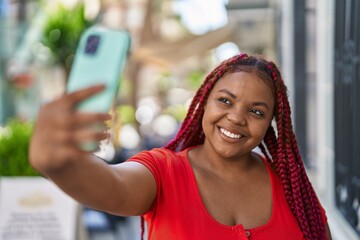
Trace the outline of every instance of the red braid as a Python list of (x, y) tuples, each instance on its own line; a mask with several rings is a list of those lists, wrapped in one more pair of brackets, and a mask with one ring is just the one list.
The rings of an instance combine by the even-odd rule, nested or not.
[[(194, 97), (187, 114), (183, 122), (177, 135), (165, 148), (176, 151), (180, 151), (189, 147), (199, 145), (204, 143), (205, 137), (202, 128), (202, 119), (204, 112), (204, 106), (213, 87), (218, 80), (227, 74), (235, 72), (246, 71), (251, 71), (257, 73), (262, 80), (270, 83), (274, 91), (275, 101), (275, 106), (274, 115), (276, 122), (276, 130), (270, 125), (261, 144), (259, 146), (266, 158), (280, 178), (282, 183), (287, 201), (304, 235), (305, 239), (310, 240), (322, 240), (326, 239), (325, 223), (324, 223), (320, 204), (313, 188), (307, 176), (299, 151), (291, 121), (291, 111), (287, 96), (287, 90), (277, 66), (273, 62), (269, 62), (261, 58), (242, 54), (233, 57), (223, 62), (210, 73), (207, 76)], [(144, 225), (142, 221), (142, 230)]]
[(277, 99), (277, 109), (275, 116), (277, 123), (278, 135), (276, 143), (271, 141), (275, 140), (274, 136), (266, 136), (265, 140), (269, 149), (273, 148), (273, 144), (277, 144), (277, 158), (274, 162), (273, 166), (279, 174), (283, 184), (286, 198), (292, 211), (299, 223), (301, 229), (304, 235), (305, 239), (326, 239), (325, 223), (324, 223), (321, 211), (321, 207), (314, 190), (307, 176), (303, 162), (300, 154), (291, 122), (291, 112), (286, 93), (286, 88), (282, 79), (279, 71), (274, 63), (269, 63), (268, 68), (274, 82)]

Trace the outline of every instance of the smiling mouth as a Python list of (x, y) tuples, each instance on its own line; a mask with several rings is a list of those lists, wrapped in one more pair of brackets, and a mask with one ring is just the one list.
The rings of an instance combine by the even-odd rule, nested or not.
[(221, 133), (228, 137), (232, 139), (240, 139), (242, 136), (243, 135), (232, 133), (229, 131), (222, 128), (220, 128)]

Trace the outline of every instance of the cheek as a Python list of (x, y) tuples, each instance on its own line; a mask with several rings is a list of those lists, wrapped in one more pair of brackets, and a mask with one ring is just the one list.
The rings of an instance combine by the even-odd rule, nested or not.
[(266, 121), (266, 122), (264, 121), (263, 123), (255, 125), (254, 127), (253, 125), (253, 131), (254, 135), (255, 135), (260, 138), (264, 138), (265, 135), (271, 123), (271, 121)]
[(203, 119), (207, 120), (208, 121), (214, 121), (214, 119), (218, 118), (219, 112), (215, 105), (213, 104), (208, 104), (204, 106), (204, 110)]
[(201, 122), (202, 128), (205, 134), (206, 131), (211, 131), (211, 130), (214, 125), (218, 120), (219, 119), (218, 114), (217, 112), (208, 107), (208, 108), (205, 107), (203, 116)]
[(211, 117), (211, 113), (210, 116), (206, 110), (204, 114), (203, 113), (202, 122), (202, 127), (205, 131), (206, 128), (208, 128), (212, 121)]
[(262, 140), (265, 136), (268, 128), (268, 126), (265, 128), (264, 128), (261, 134), (261, 138)]

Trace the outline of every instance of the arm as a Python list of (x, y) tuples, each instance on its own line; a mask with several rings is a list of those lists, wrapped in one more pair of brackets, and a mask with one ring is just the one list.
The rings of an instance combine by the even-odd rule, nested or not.
[(34, 168), (57, 184), (62, 190), (81, 203), (100, 210), (120, 215), (137, 215), (146, 212), (150, 207), (156, 196), (156, 184), (154, 178), (149, 170), (141, 164), (132, 162), (111, 166), (98, 159), (91, 153), (81, 150), (80, 143), (84, 141), (99, 141), (108, 137), (108, 133), (101, 131), (96, 132), (87, 126), (94, 124), (103, 123), (110, 118), (109, 114), (89, 113), (80, 113), (75, 110), (76, 105), (83, 100), (101, 91), (103, 87), (98, 86), (65, 95), (59, 99), (45, 105), (40, 111), (30, 145), (30, 162)]

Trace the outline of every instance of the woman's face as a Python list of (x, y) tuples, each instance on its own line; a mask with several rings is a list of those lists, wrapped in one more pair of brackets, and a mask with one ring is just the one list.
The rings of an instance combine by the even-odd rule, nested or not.
[(225, 158), (235, 158), (249, 153), (253, 149), (260, 144), (273, 117), (274, 106), (275, 102), (271, 87), (268, 85), (254, 73), (250, 72), (234, 72), (226, 75), (222, 78), (218, 80), (211, 92), (204, 108), (204, 115), (202, 121), (203, 130), (205, 135), (205, 141), (204, 145), (205, 149)]

